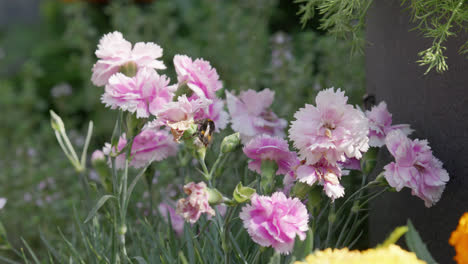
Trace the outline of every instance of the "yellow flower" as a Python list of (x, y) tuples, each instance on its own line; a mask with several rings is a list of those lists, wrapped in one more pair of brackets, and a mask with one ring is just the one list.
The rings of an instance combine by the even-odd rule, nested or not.
[(454, 258), (457, 262), (459, 264), (468, 264), (468, 213), (466, 213), (459, 219), (459, 224), (456, 230), (452, 232), (449, 242), (451, 245), (455, 247), (456, 255)]
[(393, 244), (386, 247), (382, 247), (374, 249), (369, 249), (363, 252), (356, 250), (350, 251), (346, 248), (342, 249), (326, 249), (322, 251), (318, 251), (306, 257), (305, 262), (295, 262), (295, 264), (376, 264), (374, 263), (383, 264), (398, 264), (402, 263), (409, 264), (425, 264), (426, 262), (418, 259), (414, 253), (405, 251), (398, 246)]

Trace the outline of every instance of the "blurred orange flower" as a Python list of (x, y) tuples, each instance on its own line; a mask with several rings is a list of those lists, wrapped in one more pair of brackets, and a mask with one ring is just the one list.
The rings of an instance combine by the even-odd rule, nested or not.
[(456, 254), (454, 258), (458, 264), (468, 264), (468, 211), (460, 218), (458, 226), (456, 230), (452, 232), (449, 242), (455, 248)]

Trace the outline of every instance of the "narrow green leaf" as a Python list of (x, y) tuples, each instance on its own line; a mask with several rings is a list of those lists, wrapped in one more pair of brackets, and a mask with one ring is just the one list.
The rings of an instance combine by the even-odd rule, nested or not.
[(138, 257), (133, 257), (133, 259), (138, 260), (136, 261), (140, 264), (147, 264), (147, 262), (140, 256), (136, 256)]
[(108, 199), (112, 198), (116, 199), (116, 197), (112, 195), (106, 195), (102, 196), (92, 210), (91, 210), (86, 219), (84, 222), (85, 223), (86, 223), (94, 217), (97, 212), (105, 203)]
[(26, 241), (22, 238), (21, 239), (21, 240), (27, 249), (33, 259), (35, 263), (40, 264), (41, 264), (37, 257), (32, 250)]
[(422, 240), (418, 232), (415, 228), (410, 220), (408, 218), (407, 226), (408, 224), (408, 231), (405, 236), (408, 248), (416, 254), (418, 258), (427, 262), (427, 264), (437, 264), (437, 263), (433, 258), (427, 248), (425, 244)]
[(5, 257), (0, 256), (0, 260), (5, 263), (10, 264), (19, 264), (21, 263), (16, 262)]
[(191, 228), (187, 223), (185, 223), (184, 228), (184, 232), (185, 240), (187, 248), (189, 261), (190, 264), (194, 264), (195, 262), (195, 256), (193, 242), (193, 237), (190, 231), (190, 227)]

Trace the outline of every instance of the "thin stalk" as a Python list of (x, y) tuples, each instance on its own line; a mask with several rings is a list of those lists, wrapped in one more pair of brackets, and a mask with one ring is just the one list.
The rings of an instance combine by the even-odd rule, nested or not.
[[(329, 247), (329, 243), (331, 238), (333, 225), (336, 220), (335, 209), (335, 204), (333, 203), (329, 212), (328, 227), (326, 239), (325, 243), (326, 247)], [(330, 219), (331, 218), (333, 219)], [(333, 221), (330, 221), (331, 220)]]
[(224, 254), (224, 263), (229, 264), (230, 264), (230, 260), (229, 256), (231, 248), (230, 250), (230, 247), (229, 242), (230, 242), (229, 238), (230, 226), (230, 221), (234, 211), (235, 211), (235, 207), (233, 208), (229, 208), (225, 219), (224, 226), (223, 234), (222, 243)]

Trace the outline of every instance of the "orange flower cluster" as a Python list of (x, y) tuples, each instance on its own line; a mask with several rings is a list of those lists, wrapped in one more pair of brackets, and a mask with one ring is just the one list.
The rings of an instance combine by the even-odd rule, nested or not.
[(452, 232), (449, 242), (455, 248), (456, 254), (454, 258), (458, 264), (468, 264), (468, 211), (460, 218), (458, 226), (456, 230)]

